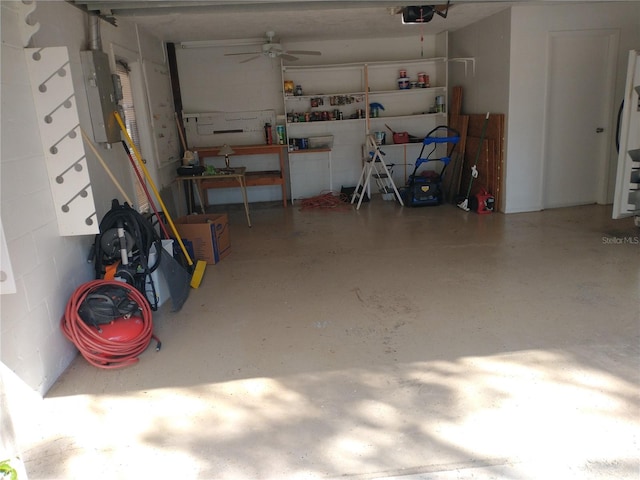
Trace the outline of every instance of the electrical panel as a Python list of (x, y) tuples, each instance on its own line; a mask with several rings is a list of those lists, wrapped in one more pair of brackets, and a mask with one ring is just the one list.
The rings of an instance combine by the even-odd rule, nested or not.
[(98, 50), (80, 51), (85, 87), (95, 143), (115, 143), (121, 141), (120, 130), (113, 113), (118, 109), (118, 100), (109, 66), (108, 55)]

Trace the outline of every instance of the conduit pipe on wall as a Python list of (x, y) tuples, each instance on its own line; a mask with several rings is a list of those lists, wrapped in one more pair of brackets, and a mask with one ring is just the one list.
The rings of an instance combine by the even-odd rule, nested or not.
[(100, 20), (98, 16), (94, 15), (89, 15), (89, 36), (90, 34), (89, 42), (89, 46), (90, 50), (95, 51), (101, 51), (102, 47), (99, 22)]

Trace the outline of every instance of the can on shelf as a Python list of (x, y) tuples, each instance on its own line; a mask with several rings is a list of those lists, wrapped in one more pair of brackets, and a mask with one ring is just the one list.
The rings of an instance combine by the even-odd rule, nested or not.
[(295, 88), (294, 86), (294, 82), (290, 80), (284, 80), (284, 91), (285, 95), (293, 95), (294, 93)]
[(410, 87), (410, 80), (407, 78), (405, 77), (401, 77), (397, 80), (398, 84), (398, 89), (402, 90), (411, 88)]
[(285, 126), (283, 125), (278, 125), (276, 126), (276, 130), (277, 140), (278, 144), (283, 145), (287, 143), (286, 140)]
[(428, 76), (425, 72), (422, 72), (418, 73), (418, 87), (421, 88), (426, 88), (430, 87), (429, 80), (429, 74)]

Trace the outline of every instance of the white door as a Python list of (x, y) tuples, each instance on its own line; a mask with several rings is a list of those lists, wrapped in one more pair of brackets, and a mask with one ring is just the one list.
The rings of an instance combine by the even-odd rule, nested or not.
[(551, 32), (549, 36), (545, 126), (543, 204), (545, 208), (561, 207), (597, 203), (606, 203), (606, 190), (608, 182), (608, 153), (614, 131), (611, 125), (617, 34), (610, 31), (589, 30), (585, 31)]
[(635, 214), (637, 226), (640, 221), (640, 50), (630, 50), (629, 56), (624, 99), (624, 107), (621, 121), (619, 154), (618, 159), (617, 176), (612, 217), (616, 219)]

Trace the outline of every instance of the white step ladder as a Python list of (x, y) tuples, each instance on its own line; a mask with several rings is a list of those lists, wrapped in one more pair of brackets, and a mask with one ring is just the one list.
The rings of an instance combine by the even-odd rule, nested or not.
[(400, 204), (404, 206), (401, 196), (393, 181), (391, 174), (383, 158), (384, 152), (382, 152), (373, 135), (367, 135), (366, 142), (366, 146), (369, 153), (369, 158), (365, 163), (355, 190), (351, 200), (352, 205), (358, 197), (356, 209), (359, 209), (365, 194), (370, 191), (370, 183), (373, 177), (381, 194), (387, 194), (393, 192)]

